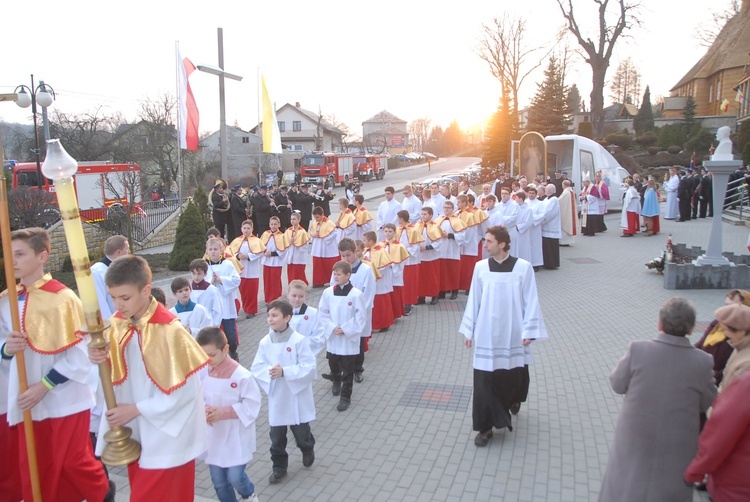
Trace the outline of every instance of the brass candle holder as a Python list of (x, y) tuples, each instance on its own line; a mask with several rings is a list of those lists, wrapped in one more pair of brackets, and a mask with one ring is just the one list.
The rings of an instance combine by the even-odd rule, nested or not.
[[(64, 149), (57, 138), (47, 142), (47, 154), (42, 169), (44, 175), (54, 181), (55, 188), (66, 239), (77, 285), (83, 308), (87, 331), (92, 337), (89, 348), (106, 348), (109, 342), (104, 337), (105, 326), (102, 320), (83, 231), (73, 179), (78, 167), (77, 163)], [(119, 426), (112, 429), (103, 436), (107, 444), (101, 458), (105, 464), (113, 466), (127, 465), (140, 457), (141, 445), (131, 437), (132, 431), (129, 427)], [(99, 363), (99, 374), (108, 410), (117, 407), (109, 362)]]

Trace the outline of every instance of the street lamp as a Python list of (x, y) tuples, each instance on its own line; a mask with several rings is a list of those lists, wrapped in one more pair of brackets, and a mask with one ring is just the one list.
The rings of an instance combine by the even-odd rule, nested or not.
[(31, 87), (23, 85), (18, 85), (13, 93), (17, 93), (16, 104), (24, 109), (31, 105), (33, 118), (35, 141), (35, 150), (38, 187), (41, 191), (43, 187), (43, 178), (40, 157), (40, 147), (38, 134), (37, 115), (37, 104), (42, 107), (45, 115), (44, 125), (46, 133), (46, 108), (51, 105), (56, 96), (53, 87), (46, 85), (42, 80), (38, 86), (35, 86), (34, 77), (32, 73), (31, 78)]

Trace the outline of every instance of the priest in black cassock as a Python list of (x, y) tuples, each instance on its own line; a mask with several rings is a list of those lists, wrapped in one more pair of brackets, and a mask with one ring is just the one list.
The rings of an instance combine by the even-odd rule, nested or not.
[(531, 263), (509, 255), (510, 237), (506, 228), (498, 225), (487, 229), (484, 246), (490, 258), (477, 262), (474, 270), (469, 296), (459, 332), (466, 337), (465, 344), (468, 349), (474, 346), (474, 362), (473, 429), (478, 432), (475, 441), (475, 446), (486, 446), (493, 435), (493, 428), (512, 430), (511, 413), (518, 413), (521, 403), (526, 400), (529, 386), (529, 373), (528, 366), (531, 362), (531, 344), (534, 340), (548, 338), (538, 299), (534, 272)]

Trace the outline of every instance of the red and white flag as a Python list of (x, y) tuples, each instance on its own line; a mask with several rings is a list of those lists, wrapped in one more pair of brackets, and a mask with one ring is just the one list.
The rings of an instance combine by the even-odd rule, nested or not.
[(196, 70), (195, 65), (187, 58), (182, 58), (178, 52), (178, 60), (177, 64), (179, 73), (179, 118), (180, 148), (190, 151), (198, 151), (199, 147), (199, 136), (198, 132), (199, 124), (199, 114), (195, 99), (190, 86), (188, 79), (192, 72)]

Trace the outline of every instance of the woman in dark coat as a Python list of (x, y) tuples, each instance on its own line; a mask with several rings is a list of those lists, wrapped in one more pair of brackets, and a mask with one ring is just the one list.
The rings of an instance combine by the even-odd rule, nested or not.
[(695, 324), (695, 310), (690, 302), (682, 298), (673, 298), (664, 304), (659, 313), (659, 332), (655, 339), (633, 341), (610, 375), (611, 386), (616, 393), (624, 395), (624, 401), (617, 422), (614, 439), (599, 496), (599, 502), (680, 502), (692, 502), (694, 488), (684, 482), (683, 473), (697, 451), (699, 430), (699, 415), (710, 407), (717, 392), (713, 380), (711, 356), (692, 346), (687, 338)]

